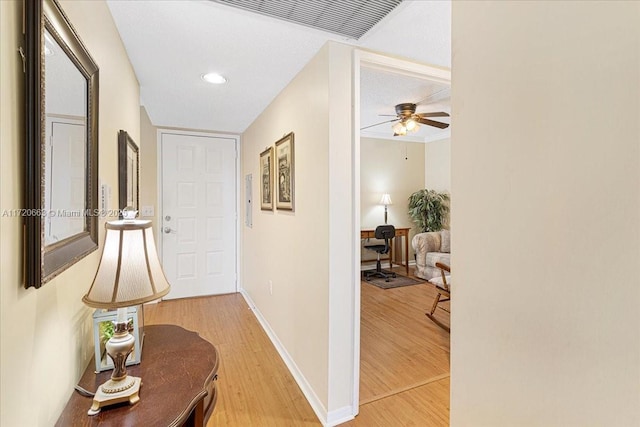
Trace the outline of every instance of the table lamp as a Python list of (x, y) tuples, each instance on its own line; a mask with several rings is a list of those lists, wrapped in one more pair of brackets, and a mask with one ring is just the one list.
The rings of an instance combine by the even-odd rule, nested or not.
[(392, 200), (391, 199), (390, 194), (383, 194), (381, 199), (380, 204), (384, 205), (384, 223), (387, 224), (387, 206), (392, 204)]
[(94, 397), (93, 402), (87, 414), (92, 415), (99, 413), (102, 407), (128, 401), (132, 405), (139, 401), (139, 391), (141, 384), (141, 378), (127, 375), (125, 363), (134, 346), (135, 338), (129, 333), (127, 325), (127, 307), (141, 304), (161, 298), (170, 291), (170, 286), (166, 279), (158, 258), (153, 236), (151, 221), (145, 220), (124, 219), (105, 223), (106, 236), (99, 266), (96, 275), (88, 292), (82, 299), (86, 305), (95, 308), (117, 309), (117, 317), (114, 334), (106, 344), (107, 353), (115, 365), (111, 378), (99, 387)]

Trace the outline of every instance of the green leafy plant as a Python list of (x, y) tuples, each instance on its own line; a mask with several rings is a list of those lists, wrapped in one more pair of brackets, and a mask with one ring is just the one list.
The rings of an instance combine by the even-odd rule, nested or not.
[(114, 332), (114, 325), (112, 321), (104, 321), (99, 323), (99, 327), (100, 339), (102, 343), (105, 343), (113, 336)]
[(433, 190), (424, 189), (414, 192), (409, 198), (409, 209), (408, 213), (411, 218), (416, 224), (422, 232), (434, 231), (438, 231), (442, 229), (449, 212), (449, 203), (450, 196), (446, 193), (440, 193)]

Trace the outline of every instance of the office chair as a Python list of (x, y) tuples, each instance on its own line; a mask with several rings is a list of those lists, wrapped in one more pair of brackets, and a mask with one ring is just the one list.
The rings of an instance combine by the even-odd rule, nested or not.
[(395, 227), (392, 225), (379, 225), (375, 231), (375, 239), (384, 239), (384, 244), (369, 245), (365, 245), (366, 249), (377, 252), (376, 271), (365, 271), (364, 273), (365, 281), (372, 277), (379, 277), (384, 278), (387, 283), (390, 277), (396, 278), (396, 273), (389, 271), (382, 270), (381, 265), (380, 255), (389, 253), (390, 247), (390, 242), (393, 237), (395, 237)]

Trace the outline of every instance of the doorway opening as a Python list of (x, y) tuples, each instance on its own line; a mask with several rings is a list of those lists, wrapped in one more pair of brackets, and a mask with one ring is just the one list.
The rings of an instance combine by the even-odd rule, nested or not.
[[(423, 189), (427, 185), (425, 145), (434, 141), (450, 143), (450, 133), (433, 136), (418, 133), (402, 137), (393, 137), (393, 118), (387, 116), (388, 122), (369, 128), (369, 134), (359, 130), (373, 123), (384, 122), (385, 117), (378, 117), (377, 121), (365, 112), (364, 103), (371, 104), (374, 89), (383, 92), (378, 95), (380, 99), (388, 98), (387, 114), (394, 115), (394, 103), (424, 101), (416, 103), (440, 111), (449, 94), (450, 71), (363, 51), (356, 51), (354, 66), (354, 187), (355, 260), (354, 271), (355, 297), (354, 408), (396, 398), (404, 393), (435, 393), (443, 397), (448, 405), (449, 383), (449, 337), (423, 314), (432, 302), (431, 288), (425, 283), (392, 289), (381, 289), (360, 280), (363, 267), (362, 232), (383, 223), (384, 208), (389, 208), (388, 222), (401, 229), (413, 228), (406, 210), (408, 192)], [(389, 92), (391, 84), (379, 82), (385, 79), (416, 83), (425, 90), (424, 98), (391, 101), (396, 94)], [(396, 249), (396, 256), (406, 265), (392, 270), (403, 276), (413, 277), (411, 265), (413, 258), (410, 240), (416, 230), (414, 229), (400, 239), (407, 239), (408, 247), (402, 242)], [(393, 183), (394, 176), (403, 176), (407, 169), (424, 168), (416, 182)], [(384, 207), (380, 201), (385, 194), (391, 195), (392, 204)], [(385, 163), (392, 163), (391, 167), (376, 173)], [(398, 91), (404, 90), (399, 82)], [(448, 164), (444, 173), (449, 173)]]

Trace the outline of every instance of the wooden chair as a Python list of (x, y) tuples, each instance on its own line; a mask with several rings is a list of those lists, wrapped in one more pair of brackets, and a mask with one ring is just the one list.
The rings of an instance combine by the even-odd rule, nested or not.
[(451, 285), (450, 266), (436, 261), (436, 267), (440, 268), (441, 276), (440, 278), (434, 278), (428, 281), (433, 284), (437, 293), (431, 308), (430, 312), (426, 313), (426, 316), (434, 322), (434, 323), (448, 332), (450, 332), (450, 328), (443, 323), (434, 316), (436, 309), (440, 309), (450, 314), (450, 310), (439, 305), (438, 303), (450, 301), (450, 287)]

